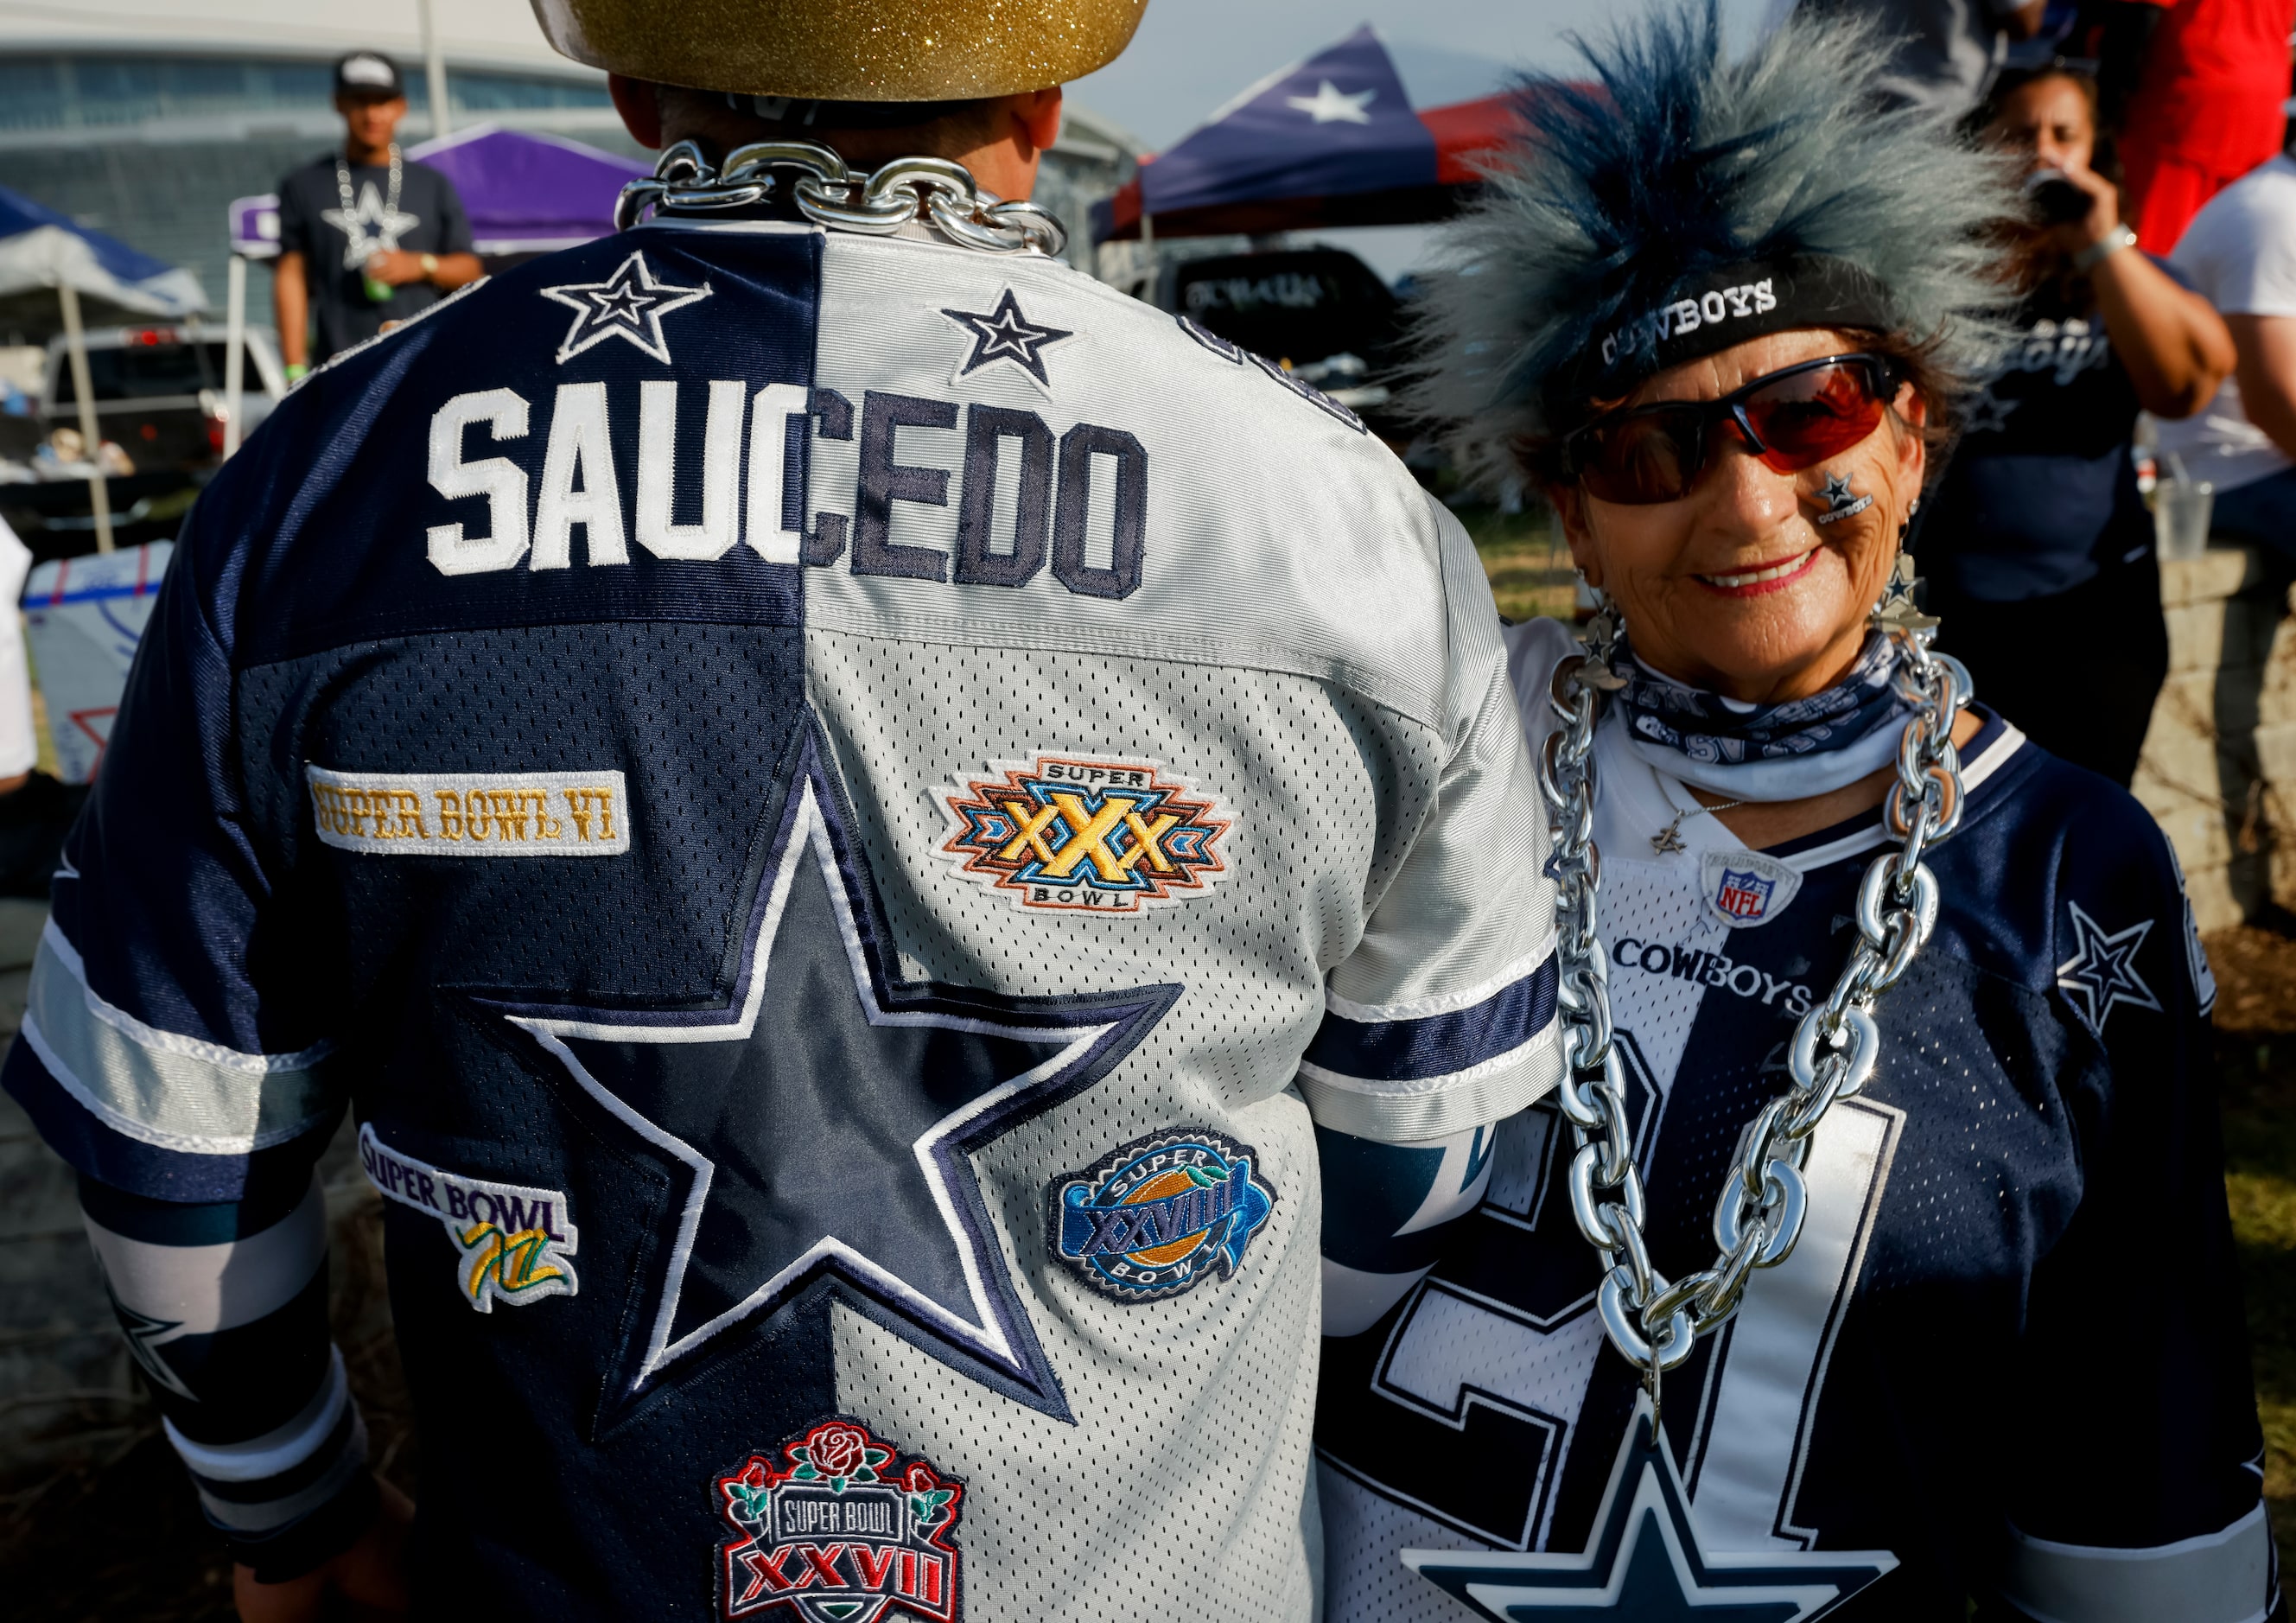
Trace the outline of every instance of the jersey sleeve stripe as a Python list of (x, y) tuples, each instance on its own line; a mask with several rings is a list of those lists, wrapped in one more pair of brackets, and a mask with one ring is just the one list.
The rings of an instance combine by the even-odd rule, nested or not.
[[(324, 1195), (314, 1178), (302, 1202), (275, 1225), (252, 1235), (217, 1243), (167, 1243), (116, 1234), (83, 1209), (84, 1222), (116, 1302), (137, 1315), (170, 1323), (180, 1336), (209, 1334), (250, 1324), (283, 1308), (302, 1291), (326, 1259)], [(195, 1225), (203, 1209), (184, 1207)]]
[(1435, 1077), (1385, 1083), (1344, 1075), (1302, 1062), (1299, 1072), (1300, 1086), (1317, 1125), (1382, 1143), (1411, 1143), (1445, 1137), (1509, 1117), (1546, 1095), (1559, 1080), (1562, 1063), (1557, 1029), (1551, 1021), (1516, 1048), (1461, 1070)]
[(1559, 968), (1551, 952), (1538, 965), (1468, 1006), (1414, 1018), (1363, 1021), (1329, 1008), (1303, 1059), (1302, 1070), (1326, 1078), (1356, 1078), (1376, 1084), (1411, 1082), (1437, 1086), (1474, 1071), (1477, 1067), (1519, 1053), (1555, 1020)]
[(161, 1421), (170, 1443), (194, 1475), (218, 1482), (244, 1483), (258, 1481), (291, 1471), (320, 1451), (335, 1431), (351, 1400), (340, 1350), (332, 1348), (320, 1384), (299, 1411), (283, 1422), (254, 1438), (236, 1443), (195, 1442), (185, 1435), (170, 1418)]
[(56, 1083), (112, 1131), (161, 1149), (201, 1155), (243, 1155), (298, 1138), (332, 1113), (335, 1102), (321, 1070), (325, 1045), (284, 1055), (251, 1054), (151, 1027), (102, 1000), (87, 986), (78, 955), (51, 921), (36, 957), (21, 1034)]
[(2172, 1616), (2183, 1623), (2261, 1623), (2276, 1602), (2274, 1552), (2265, 1506), (2259, 1502), (2249, 1513), (2221, 1531), (2150, 1548), (2115, 1548), (2071, 1545), (2031, 1537), (2013, 1527), (2002, 1590), (2004, 1597), (2040, 1623), (2153, 1623)]

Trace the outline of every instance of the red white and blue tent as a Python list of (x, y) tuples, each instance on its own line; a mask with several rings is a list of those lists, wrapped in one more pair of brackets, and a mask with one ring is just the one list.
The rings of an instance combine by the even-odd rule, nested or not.
[(1444, 217), (1480, 177), (1478, 160), (1519, 130), (1515, 98), (1497, 95), (1416, 112), (1376, 31), (1367, 26), (1339, 43), (1254, 85), (1166, 152), (1143, 161), (1138, 176), (1094, 210), (1094, 236), (1101, 241), (1138, 238), (1144, 211), (1157, 237), (1263, 233), (1329, 226), (1419, 223)]

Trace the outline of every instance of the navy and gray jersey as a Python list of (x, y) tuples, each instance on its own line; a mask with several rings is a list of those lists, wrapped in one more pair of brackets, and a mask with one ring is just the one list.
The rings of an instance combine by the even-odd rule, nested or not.
[[(1664, 1382), (1663, 1428), (1687, 1512), (1672, 1546), (1723, 1559), (1679, 1582), (1767, 1586), (1702, 1594), (1728, 1615), (1959, 1621), (1972, 1596), (1981, 1618), (2072, 1623), (2258, 1623), (2275, 1604), (2276, 1578), (2224, 1177), (2207, 1021), (2215, 989), (2166, 840), (2125, 792), (2048, 756), (1994, 716), (1962, 753), (1969, 807), (1961, 830), (1930, 857), (1944, 898), (1939, 926), (1905, 980), (1879, 1000), (1880, 1068), (1864, 1093), (1834, 1105), (1813, 1142), (1806, 1227), (1784, 1265), (1755, 1274), (1740, 1312)], [(1550, 1100), (1504, 1122), (1456, 1166), (1424, 1175), (1475, 1198), (1432, 1256), (1402, 1258), (1390, 1209), (1371, 1234), (1349, 1226), (1381, 1201), (1350, 1196), (1337, 1160), (1326, 1160), (1326, 1227), (1340, 1283), (1433, 1264), (1400, 1298), (1374, 1299), (1376, 1319), (1336, 1323), (1325, 1347), (1317, 1439), (1332, 1623), (1444, 1623), (1479, 1615), (1538, 1618), (1537, 1584), (1626, 1582), (1610, 1491), (1636, 1398), (1638, 1373), (1607, 1345), (1595, 1301), (1603, 1267), (1570, 1215), (1571, 1135)], [(1756, 853), (1635, 752), (1615, 715), (1597, 733), (1599, 916), (1654, 1266), (1671, 1279), (1713, 1264), (1715, 1207), (1747, 1124), (1786, 1084), (1786, 1049), (1800, 1017), (1829, 994), (1854, 941), (1857, 886), (1889, 839), (1877, 813)], [(1553, 622), (1508, 632), (1527, 731), (1543, 741), (1552, 668), (1574, 644)], [(1651, 1528), (1634, 1579), (1678, 1592)], [(1678, 820), (1679, 852), (1659, 855), (1653, 839)]]
[(1320, 1192), (1313, 1127), (1414, 1143), (1519, 1111), (1554, 1079), (1552, 898), (1537, 801), (1488, 592), (1466, 536), (1345, 410), (1270, 365), (1053, 262), (755, 221), (657, 224), (531, 264), (458, 296), (312, 375), (217, 479), (189, 518), (55, 902), (6, 1084), (88, 1182), (87, 1214), (125, 1324), (213, 1515), (250, 1558), (293, 1568), (362, 1476), (358, 1422), (324, 1333), (324, 1249), (311, 1166), (348, 1109), (385, 1212), (392, 1301), (422, 1440), (416, 1604), (554, 1616), (993, 1618), (1307, 1614)]

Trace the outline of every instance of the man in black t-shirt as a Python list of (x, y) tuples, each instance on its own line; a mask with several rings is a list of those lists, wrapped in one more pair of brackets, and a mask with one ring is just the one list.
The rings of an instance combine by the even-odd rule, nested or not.
[[(308, 365), (374, 336), (385, 323), (406, 319), (482, 274), (459, 197), (447, 176), (422, 164), (404, 161), (393, 135), (407, 107), (398, 70), (381, 54), (361, 52), (346, 56), (336, 66), (334, 103), (347, 123), (344, 146), (288, 175), (279, 184), (282, 254), (275, 266), (275, 304), (283, 359), (292, 379)], [(316, 345), (308, 339), (312, 316), (316, 315)]]

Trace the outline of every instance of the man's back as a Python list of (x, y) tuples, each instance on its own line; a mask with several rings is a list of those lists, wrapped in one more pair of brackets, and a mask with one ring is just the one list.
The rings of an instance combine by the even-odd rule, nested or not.
[[(840, 1590), (918, 1617), (1141, 1616), (1185, 1590), (1215, 1615), (1305, 1615), (1301, 1496), (1316, 1376), (1317, 1191), (1312, 1126), (1418, 1139), (1506, 1113), (1548, 1081), (1552, 910), (1535, 861), (1538, 816), (1485, 591), (1465, 537), (1341, 408), (1215, 340), (1046, 260), (747, 221), (654, 225), (547, 259), (456, 299), (315, 376), (211, 488), (188, 529), (56, 913), (57, 931), (8, 1082), (86, 1174), (140, 1197), (226, 1202), (296, 1185), (348, 1094), (389, 1211), (395, 1309), (424, 1436), (421, 1581), (439, 1593), (570, 1616), (741, 1614)], [(296, 1425), (310, 1376), (277, 1381), (269, 1428)]]

